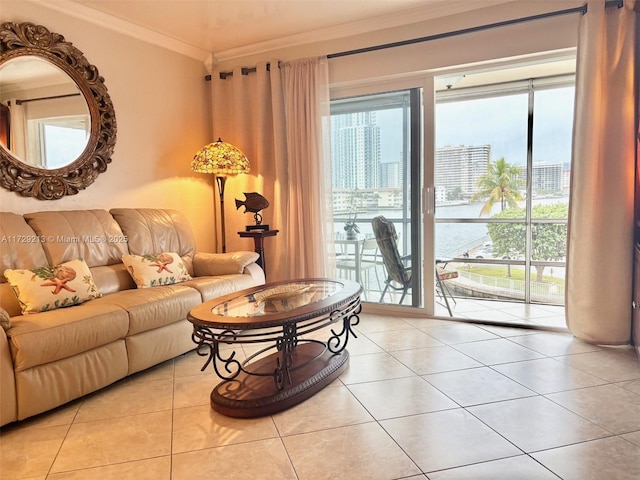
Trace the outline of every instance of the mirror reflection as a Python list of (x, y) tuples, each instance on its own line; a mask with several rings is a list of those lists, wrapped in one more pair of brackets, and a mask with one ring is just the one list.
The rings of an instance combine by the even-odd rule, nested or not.
[(28, 55), (11, 59), (0, 66), (0, 145), (11, 152), (13, 156), (28, 165), (49, 170), (65, 167), (79, 158), (87, 145), (91, 131), (91, 120), (87, 102), (75, 83), (65, 72), (46, 60)]

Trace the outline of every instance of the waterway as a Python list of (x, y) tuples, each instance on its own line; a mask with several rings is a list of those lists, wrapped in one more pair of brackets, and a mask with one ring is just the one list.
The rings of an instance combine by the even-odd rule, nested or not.
[[(435, 254), (436, 258), (448, 258), (461, 256), (465, 252), (482, 249), (490, 240), (485, 223), (447, 223), (448, 220), (471, 219), (479, 219), (482, 206), (481, 202), (473, 204), (465, 204), (437, 206), (436, 215)], [(409, 250), (403, 239), (410, 239), (410, 225), (402, 228), (402, 211), (398, 209), (379, 209), (368, 211), (360, 212), (356, 218), (356, 222), (360, 230), (360, 235), (370, 238), (374, 236), (370, 220), (381, 214), (394, 222), (400, 238), (399, 244), (404, 253)], [(555, 197), (532, 200), (534, 205), (541, 204), (568, 203), (568, 197)], [(343, 220), (336, 218), (334, 224), (335, 231), (338, 238), (344, 238)], [(495, 205), (491, 214), (499, 213), (500, 205)]]

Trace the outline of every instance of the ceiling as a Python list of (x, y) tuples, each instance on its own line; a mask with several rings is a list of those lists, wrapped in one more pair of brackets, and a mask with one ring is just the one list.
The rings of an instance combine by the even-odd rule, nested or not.
[(217, 58), (238, 56), (258, 50), (264, 51), (274, 48), (331, 39), (427, 20), (518, 0), (58, 0), (54, 2), (39, 0), (48, 7), (62, 9), (66, 12), (138, 37), (162, 38), (181, 48), (183, 52), (195, 57), (212, 54)]

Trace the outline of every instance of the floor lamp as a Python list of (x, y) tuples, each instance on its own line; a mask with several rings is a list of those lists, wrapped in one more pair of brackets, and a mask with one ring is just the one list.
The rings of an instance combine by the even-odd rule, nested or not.
[(248, 173), (250, 169), (249, 161), (242, 151), (233, 145), (228, 143), (224, 142), (220, 138), (215, 142), (207, 145), (196, 153), (191, 163), (191, 170), (198, 173), (207, 173), (214, 174), (218, 188), (220, 201), (222, 241), (222, 253), (226, 252), (226, 241), (224, 209), (224, 190), (227, 177), (243, 173)]

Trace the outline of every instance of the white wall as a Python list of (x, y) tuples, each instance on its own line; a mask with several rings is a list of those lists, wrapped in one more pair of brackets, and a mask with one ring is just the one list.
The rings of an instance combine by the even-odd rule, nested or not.
[(212, 140), (209, 83), (203, 80), (207, 72), (202, 62), (132, 38), (27, 1), (0, 0), (0, 22), (30, 22), (43, 25), (53, 32), (60, 33), (82, 51), (90, 63), (96, 66), (104, 79), (114, 106), (117, 122), (117, 140), (112, 161), (105, 173), (99, 175), (96, 182), (78, 194), (53, 201), (42, 201), (24, 197), (0, 188), (0, 210), (21, 213), (44, 210), (128, 207), (172, 208), (186, 213), (193, 227), (198, 248), (203, 251), (214, 251), (215, 240), (213, 233), (215, 229), (213, 179), (208, 176), (191, 173), (190, 162), (197, 149)]
[[(330, 82), (334, 88), (366, 83), (372, 79), (397, 80), (415, 72), (436, 71), (455, 66), (471, 64), (509, 57), (516, 57), (546, 51), (560, 50), (575, 47), (577, 43), (577, 24), (581, 14), (570, 14), (481, 31), (407, 46), (330, 59)], [(360, 34), (333, 40), (322, 40), (302, 45), (285, 46), (269, 52), (251, 53), (218, 62), (216, 68), (223, 71), (231, 70), (236, 66), (251, 66), (260, 60), (279, 60), (283, 61), (318, 55), (324, 55), (377, 45), (429, 36), (577, 7), (585, 2), (572, 0), (564, 1), (519, 0), (514, 2), (461, 14), (379, 31), (367, 34)]]

